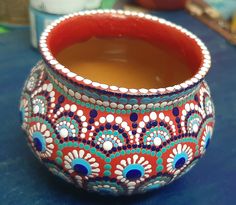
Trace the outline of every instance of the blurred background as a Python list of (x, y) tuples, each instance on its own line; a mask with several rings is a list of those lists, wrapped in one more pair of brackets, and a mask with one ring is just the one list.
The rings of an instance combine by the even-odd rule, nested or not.
[[(236, 108), (235, 104), (236, 98), (235, 88), (236, 84), (236, 0), (124, 0), (0, 0), (0, 123), (1, 129), (0, 146), (0, 205), (52, 205), (56, 204), (71, 205), (107, 204), (138, 205), (186, 205), (207, 205), (212, 204), (216, 205), (235, 204), (236, 176), (236, 141), (234, 128), (236, 127)], [(216, 109), (216, 125), (213, 139), (207, 153), (194, 169), (180, 179), (154, 193), (139, 196), (112, 198), (89, 194), (83, 191), (79, 191), (54, 177), (43, 167), (33, 155), (27, 145), (24, 134), (21, 130), (18, 114), (19, 99), (23, 84), (31, 69), (41, 57), (37, 48), (40, 35), (46, 26), (59, 17), (66, 14), (89, 9), (120, 9), (145, 12), (166, 19), (184, 27), (200, 37), (209, 49), (212, 56), (212, 68), (207, 77), (207, 81), (210, 86)]]
[(49, 24), (54, 20), (63, 15), (83, 10), (96, 9), (109, 9), (113, 8), (116, 9), (135, 10), (144, 12), (153, 11), (171, 11), (183, 9), (190, 13), (211, 28), (220, 34), (231, 43), (236, 44), (236, 0), (159, 0), (86, 0), (10, 0), (0, 0), (0, 32), (7, 32), (8, 29), (15, 26), (30, 26), (31, 32), (31, 43), (33, 47), (37, 47), (39, 36), (48, 24)]

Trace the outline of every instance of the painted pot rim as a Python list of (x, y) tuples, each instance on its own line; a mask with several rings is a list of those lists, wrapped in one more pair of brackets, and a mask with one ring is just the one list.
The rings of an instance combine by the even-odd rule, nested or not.
[[(97, 10), (83, 11), (67, 15), (60, 18), (47, 27), (40, 37), (39, 48), (43, 58), (47, 65), (54, 71), (64, 77), (68, 79), (76, 84), (80, 85), (97, 90), (109, 92), (116, 94), (131, 96), (152, 96), (161, 95), (172, 94), (186, 90), (193, 87), (201, 82), (205, 77), (209, 70), (211, 66), (211, 59), (210, 54), (207, 48), (203, 42), (196, 36), (186, 29), (167, 20), (150, 15), (139, 12), (126, 11), (120, 10), (111, 10)], [(136, 88), (130, 88), (120, 87), (113, 85), (109, 85), (96, 82), (78, 75), (72, 72), (67, 68), (58, 62), (52, 53), (48, 45), (48, 39), (53, 30), (60, 24), (68, 19), (77, 18), (80, 16), (86, 16), (99, 15), (103, 14), (108, 15), (122, 15), (125, 17), (132, 17), (139, 18), (144, 20), (153, 21), (170, 28), (180, 32), (183, 37), (187, 38), (194, 41), (199, 48), (201, 55), (202, 60), (201, 64), (194, 75), (190, 78), (179, 84), (167, 87), (159, 88), (153, 88), (149, 89), (143, 88), (138, 89)]]

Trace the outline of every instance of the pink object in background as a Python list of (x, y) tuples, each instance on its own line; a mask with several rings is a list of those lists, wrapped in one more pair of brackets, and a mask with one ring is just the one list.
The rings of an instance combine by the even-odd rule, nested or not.
[(142, 6), (149, 9), (166, 10), (173, 10), (182, 9), (184, 8), (187, 1), (188, 0), (136, 0), (137, 3)]

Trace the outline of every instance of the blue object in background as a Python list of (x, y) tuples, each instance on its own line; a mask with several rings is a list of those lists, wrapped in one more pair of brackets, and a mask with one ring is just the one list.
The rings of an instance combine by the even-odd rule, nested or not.
[(37, 48), (38, 47), (38, 43), (40, 38), (40, 36), (46, 27), (52, 23), (52, 22), (60, 17), (64, 16), (63, 15), (59, 15), (46, 13), (36, 10), (30, 7), (29, 9), (29, 13), (31, 28), (31, 42), (33, 46), (33, 47)]
[(223, 17), (223, 18), (227, 19), (231, 18), (236, 11), (236, 0), (205, 0), (208, 4), (218, 10)]
[(39, 54), (36, 50), (32, 50), (30, 45), (28, 29), (16, 29), (9, 33), (4, 34), (0, 34), (0, 121), (1, 128), (0, 147), (0, 205), (89, 205), (93, 204), (100, 205), (187, 205), (234, 205), (236, 200), (235, 198), (236, 188), (236, 138), (235, 134), (236, 122), (236, 94), (235, 90), (236, 86), (236, 48), (231, 45), (216, 33), (209, 29), (204, 25), (183, 11), (178, 11), (174, 12), (155, 12), (154, 14), (172, 21), (185, 27), (200, 37), (206, 44), (212, 55), (212, 68), (206, 79), (211, 89), (216, 108), (216, 125), (214, 135), (206, 154), (190, 172), (175, 182), (156, 191), (142, 195), (127, 197), (120, 197), (116, 198), (100, 196), (82, 191), (78, 191), (70, 185), (66, 184), (58, 178), (53, 176), (39, 162), (33, 155), (26, 143), (25, 134), (21, 131), (18, 114), (19, 97), (23, 84), (31, 69), (40, 58)]

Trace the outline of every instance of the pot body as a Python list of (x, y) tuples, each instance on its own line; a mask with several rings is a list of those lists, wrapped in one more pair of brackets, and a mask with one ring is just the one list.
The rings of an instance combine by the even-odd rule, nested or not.
[(32, 70), (25, 84), (21, 98), (20, 109), (22, 120), (22, 127), (26, 132), (29, 145), (39, 160), (53, 173), (66, 181), (86, 190), (115, 195), (141, 193), (158, 188), (171, 182), (188, 171), (206, 151), (212, 136), (214, 124), (214, 108), (211, 98), (209, 89), (205, 81), (190, 89), (168, 96), (150, 97), (138, 96), (134, 97), (118, 96), (114, 94), (92, 90), (84, 86), (76, 85), (66, 79), (62, 78), (41, 61)]

